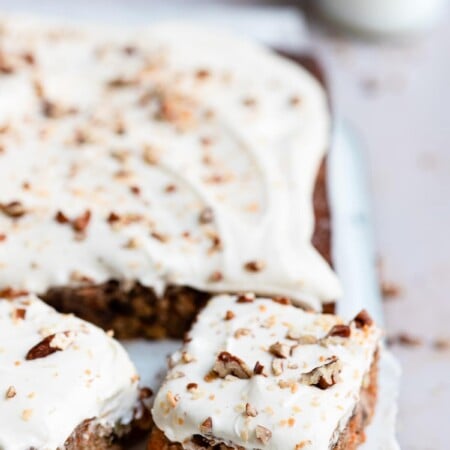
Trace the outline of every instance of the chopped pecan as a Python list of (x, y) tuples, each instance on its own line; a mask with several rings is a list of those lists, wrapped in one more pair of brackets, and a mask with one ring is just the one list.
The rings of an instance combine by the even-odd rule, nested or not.
[(210, 281), (208, 282), (219, 282), (223, 280), (223, 274), (219, 271), (214, 271), (210, 276), (208, 280)]
[(291, 305), (292, 303), (291, 299), (287, 297), (277, 296), (272, 298), (273, 301), (282, 305)]
[(272, 362), (272, 371), (275, 376), (278, 376), (282, 374), (283, 372), (283, 360), (279, 358), (275, 358)]
[(193, 391), (198, 389), (198, 384), (196, 383), (189, 383), (186, 385), (186, 389), (189, 391)]
[(238, 339), (243, 336), (247, 336), (251, 334), (251, 330), (247, 328), (240, 328), (235, 331), (234, 336), (237, 340)]
[(251, 377), (253, 373), (252, 372), (244, 361), (228, 352), (221, 352), (218, 356), (214, 365), (213, 370), (219, 377), (224, 378), (228, 375), (233, 375), (241, 379), (247, 379)]
[(14, 386), (9, 386), (6, 392), (5, 397), (7, 399), (11, 399), (15, 397), (16, 395), (16, 390)]
[(246, 403), (245, 410), (245, 414), (250, 417), (255, 417), (259, 414), (258, 413), (255, 407), (254, 407), (248, 403)]
[(26, 309), (22, 308), (15, 308), (12, 313), (12, 317), (13, 321), (16, 321), (25, 319), (26, 313)]
[(327, 362), (320, 366), (315, 368), (309, 372), (302, 375), (300, 381), (305, 384), (309, 385), (314, 386), (322, 390), (327, 389), (332, 386), (338, 382), (339, 375), (342, 369), (342, 365), (340, 361), (337, 357), (331, 357)]
[(258, 361), (257, 361), (254, 367), (253, 371), (254, 375), (260, 375), (267, 376), (266, 372), (265, 374), (265, 369), (264, 365), (263, 365)]
[(290, 354), (290, 347), (289, 345), (278, 342), (276, 342), (270, 346), (269, 351), (275, 356), (281, 358), (287, 358)]
[(3, 288), (5, 289), (0, 290), (0, 298), (11, 300), (24, 296), (28, 295), (28, 291), (22, 290), (15, 290), (9, 287)]
[(71, 224), (75, 232), (80, 232), (80, 233), (84, 232), (89, 224), (91, 218), (91, 214), (90, 210), (87, 210), (79, 216), (72, 220)]
[(235, 319), (235, 315), (232, 310), (227, 310), (225, 316), (224, 320), (228, 321), (233, 319), (234, 317)]
[(27, 211), (22, 203), (18, 201), (14, 201), (4, 204), (0, 204), (0, 212), (12, 218), (19, 218), (25, 215)]
[(29, 350), (27, 354), (25, 359), (29, 361), (46, 357), (56, 352), (65, 350), (72, 342), (72, 338), (71, 337), (72, 333), (68, 331), (53, 334), (48, 336)]
[(247, 292), (249, 293), (243, 293), (238, 295), (237, 302), (238, 303), (252, 303), (255, 299), (256, 297), (254, 293), (253, 293)]
[(208, 224), (214, 221), (214, 214), (212, 208), (208, 207), (206, 207), (200, 212), (199, 217), (199, 223), (202, 224)]
[(209, 417), (206, 419), (200, 424), (199, 429), (202, 434), (211, 434), (212, 432), (213, 424), (212, 419), (213, 418)]
[(354, 323), (357, 328), (363, 328), (367, 326), (371, 326), (373, 324), (373, 320), (367, 311), (368, 310), (362, 309), (358, 314), (353, 320)]
[(75, 113), (77, 111), (73, 108), (68, 108), (54, 102), (44, 99), (43, 98), (41, 105), (41, 110), (43, 115), (48, 118), (55, 119), (61, 118)]
[(266, 264), (264, 261), (258, 260), (253, 260), (255, 261), (250, 261), (244, 264), (245, 271), (246, 270), (250, 272), (259, 272), (263, 270), (265, 268)]
[(327, 337), (340, 337), (347, 338), (351, 336), (351, 330), (350, 326), (342, 324), (338, 324), (333, 326), (330, 330), (327, 335)]
[(262, 444), (266, 444), (270, 440), (272, 436), (272, 432), (268, 429), (267, 428), (260, 425), (258, 425), (255, 431), (257, 440), (261, 442)]
[(55, 221), (61, 224), (65, 224), (70, 222), (70, 219), (61, 211), (57, 211), (57, 212), (55, 215)]

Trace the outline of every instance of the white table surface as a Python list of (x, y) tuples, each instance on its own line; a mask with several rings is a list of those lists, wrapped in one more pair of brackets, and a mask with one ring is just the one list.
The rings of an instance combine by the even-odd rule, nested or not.
[[(331, 83), (335, 108), (340, 116), (346, 118), (360, 135), (366, 151), (370, 172), (370, 184), (373, 197), (377, 244), (385, 278), (398, 284), (403, 289), (403, 296), (385, 304), (388, 334), (407, 331), (424, 339), (426, 344), (417, 348), (393, 348), (404, 370), (400, 402), (399, 439), (403, 450), (447, 450), (450, 446), (448, 437), (450, 421), (450, 350), (438, 352), (429, 344), (435, 337), (450, 337), (450, 240), (447, 235), (450, 223), (450, 10), (438, 28), (430, 35), (413, 43), (398, 45), (363, 42), (328, 33), (316, 25), (312, 26), (314, 47), (326, 66)], [(0, 10), (25, 1), (0, 0)], [(156, 5), (157, 1), (134, 0), (128, 2), (131, 8), (134, 2)], [(261, 4), (290, 3), (265, 1)], [(227, 3), (245, 3), (241, 0)]]

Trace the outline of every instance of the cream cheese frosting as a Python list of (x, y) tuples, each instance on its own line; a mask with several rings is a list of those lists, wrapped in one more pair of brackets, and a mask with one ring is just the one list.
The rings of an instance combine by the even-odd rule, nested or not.
[(101, 330), (71, 315), (61, 315), (34, 296), (25, 296), (12, 300), (0, 299), (0, 424), (0, 449), (5, 450), (55, 450), (61, 447), (74, 430), (85, 420), (94, 419), (93, 423), (109, 429), (118, 424), (128, 425), (136, 414), (139, 394), (136, 370), (121, 345)]
[(310, 243), (314, 225), (312, 193), (317, 170), (329, 144), (330, 118), (326, 96), (318, 82), (300, 67), (251, 42), (192, 24), (171, 23), (138, 30), (71, 27), (8, 18), (1, 20), (0, 79), (0, 285), (42, 293), (50, 287), (72, 285), (84, 280), (100, 283), (109, 279), (136, 280), (162, 293), (167, 284), (184, 285), (210, 292), (236, 292), (249, 289), (266, 295), (286, 295), (319, 309), (321, 301), (339, 298), (341, 291), (337, 277)]
[(170, 370), (155, 400), (152, 413), (156, 424), (171, 442), (179, 442), (190, 449), (189, 440), (195, 435), (202, 435), (216, 442), (222, 442), (234, 448), (282, 450), (327, 450), (333, 447), (354, 411), (360, 399), (360, 390), (367, 384), (366, 376), (372, 364), (381, 332), (374, 324), (362, 324), (356, 319), (348, 325), (336, 316), (315, 314), (267, 299), (257, 299), (247, 296), (218, 296), (212, 299), (199, 316), (181, 350), (172, 356)]

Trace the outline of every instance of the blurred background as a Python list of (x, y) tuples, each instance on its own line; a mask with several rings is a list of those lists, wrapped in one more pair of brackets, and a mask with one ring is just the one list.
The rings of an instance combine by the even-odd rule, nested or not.
[(71, 14), (77, 19), (90, 19), (100, 11), (106, 22), (125, 23), (136, 21), (140, 23), (173, 16), (182, 17), (210, 16), (232, 27), (243, 29), (258, 38), (291, 50), (301, 50), (306, 47), (319, 57), (326, 70), (337, 121), (346, 124), (358, 141), (367, 164), (368, 182), (372, 199), (380, 284), (384, 299), (387, 333), (391, 347), (403, 365), (399, 423), (399, 437), (402, 448), (408, 450), (442, 450), (450, 448), (447, 439), (450, 413), (450, 83), (450, 8), (446, 0), (317, 0), (306, 3), (301, 1), (251, 1), (89, 0), (73, 2), (46, 0), (0, 0), (0, 11), (36, 12), (55, 16)]

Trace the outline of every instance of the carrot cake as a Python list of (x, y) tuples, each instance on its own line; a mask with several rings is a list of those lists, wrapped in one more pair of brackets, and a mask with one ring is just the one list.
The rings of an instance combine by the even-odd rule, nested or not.
[(34, 296), (23, 296), (12, 299), (0, 299), (0, 449), (5, 450), (97, 450), (122, 449), (121, 440), (150, 427), (149, 412), (145, 405), (149, 392), (138, 387), (139, 378), (134, 367), (121, 345), (100, 329), (71, 315), (61, 315)]
[[(177, 23), (136, 30), (116, 30), (51, 24), (28, 19), (6, 18), (0, 20), (0, 180), (0, 290), (36, 292), (59, 311), (74, 313), (107, 329), (113, 328), (119, 337), (182, 335), (212, 293), (254, 291), (262, 295), (284, 295), (309, 308), (319, 310), (322, 304), (340, 297), (340, 285), (329, 264), (329, 220), (322, 166), (330, 136), (330, 114), (324, 87), (306, 69), (254, 43), (203, 27)], [(320, 219), (315, 227), (315, 213)]]
[(207, 304), (189, 333), (181, 350), (173, 355), (170, 361), (170, 370), (156, 398), (152, 412), (155, 425), (147, 450), (215, 449), (326, 450), (352, 450), (364, 441), (364, 429), (374, 413), (377, 394), (377, 366), (380, 331), (365, 310), (347, 324), (337, 316), (308, 312), (292, 306), (286, 299), (256, 299), (252, 293), (238, 296), (217, 296)]

